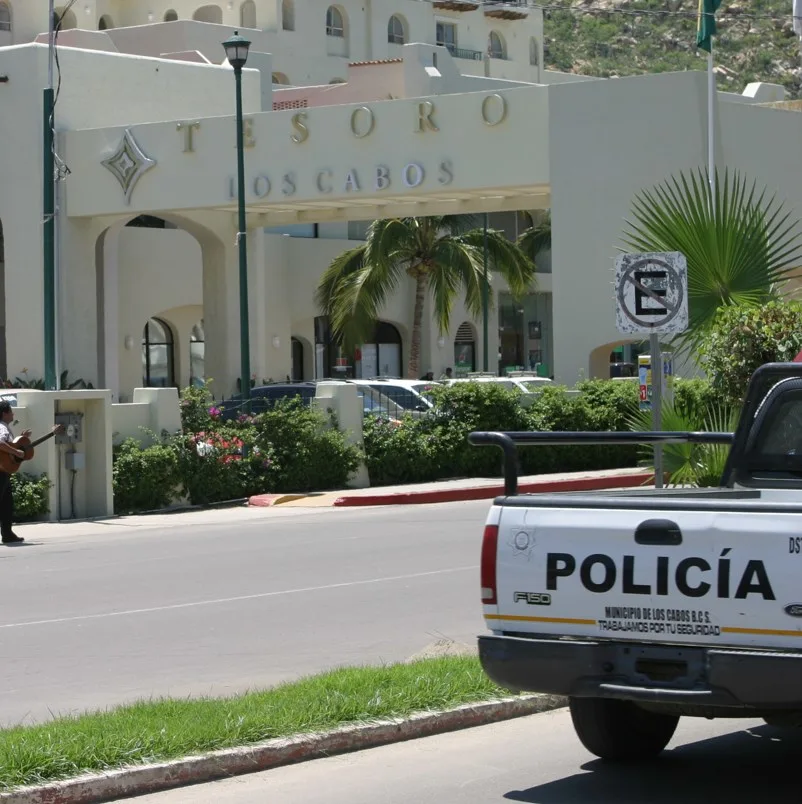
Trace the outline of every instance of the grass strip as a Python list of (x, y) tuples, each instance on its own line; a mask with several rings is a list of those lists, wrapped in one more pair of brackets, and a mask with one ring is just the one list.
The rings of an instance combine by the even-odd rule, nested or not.
[(60, 718), (43, 724), (0, 730), (0, 791), (75, 777), (87, 772), (99, 772), (261, 742), (267, 740), (435, 710), (511, 696), (488, 679), (475, 656), (447, 656), (400, 664), (343, 668), (312, 676), (263, 691), (225, 698), (154, 699), (99, 712)]

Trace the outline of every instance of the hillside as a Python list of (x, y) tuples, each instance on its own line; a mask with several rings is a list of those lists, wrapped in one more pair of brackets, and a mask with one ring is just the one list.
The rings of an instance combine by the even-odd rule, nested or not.
[[(706, 53), (695, 48), (697, 0), (570, 0), (570, 10), (544, 10), (544, 63), (548, 69), (605, 77), (692, 69), (705, 70)], [(718, 86), (720, 90), (739, 92), (751, 81), (767, 81), (784, 85), (792, 98), (802, 97), (802, 64), (798, 39), (792, 27), (792, 0), (723, 0), (717, 15), (718, 33), (713, 42)]]

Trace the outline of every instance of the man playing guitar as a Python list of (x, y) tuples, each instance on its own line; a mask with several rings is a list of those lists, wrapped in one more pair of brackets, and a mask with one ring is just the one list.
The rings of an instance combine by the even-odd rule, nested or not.
[[(23, 538), (16, 535), (12, 529), (14, 512), (11, 474), (0, 469), (0, 534), (3, 544), (19, 544), (24, 542)], [(4, 400), (0, 402), (0, 451), (8, 454), (18, 459), (24, 459), (27, 451), (17, 448), (13, 443), (14, 437), (10, 427), (14, 417), (11, 404)], [(22, 432), (21, 437), (29, 439), (32, 431), (27, 429)], [(59, 426), (53, 427), (53, 433), (57, 432)]]

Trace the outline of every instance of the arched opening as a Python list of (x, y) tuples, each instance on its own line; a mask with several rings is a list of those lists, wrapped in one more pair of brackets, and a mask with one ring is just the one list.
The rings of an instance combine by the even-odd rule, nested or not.
[(98, 30), (108, 30), (114, 28), (114, 24), (112, 19), (110, 15), (104, 14), (100, 19), (98, 25)]
[(369, 379), (377, 377), (398, 378), (402, 376), (402, 338), (397, 328), (392, 323), (380, 321), (376, 325), (373, 336), (370, 342), (362, 344), (355, 354), (355, 376), (359, 379)]
[(12, 18), (10, 5), (4, 0), (0, 1), (0, 32), (12, 32)]
[(539, 66), (540, 61), (539, 54), (539, 48), (537, 40), (534, 36), (530, 40), (529, 50), (530, 62), (530, 66)]
[(293, 382), (300, 382), (304, 380), (304, 347), (302, 341), (295, 337), (291, 337), (291, 378)]
[(172, 330), (168, 323), (159, 318), (151, 317), (144, 327), (142, 339), (142, 371), (144, 387), (175, 387), (175, 366), (174, 339)]
[(463, 322), (458, 329), (454, 341), (454, 359), (453, 374), (455, 377), (464, 376), (471, 372), (476, 371), (476, 330), (470, 322)]
[(240, 25), (244, 28), (257, 28), (257, 17), (256, 6), (254, 0), (244, 0), (240, 7)]
[(203, 324), (203, 318), (198, 323), (193, 326), (190, 334), (189, 353), (189, 381), (191, 386), (199, 386), (203, 384), (205, 380), (205, 334)]
[(176, 11), (171, 9), (166, 11), (163, 18), (165, 22), (178, 21), (178, 15)]
[(273, 84), (278, 85), (289, 85), (288, 77), (284, 73), (277, 72), (272, 74), (271, 80)]
[(329, 37), (345, 38), (345, 22), (343, 14), (341, 10), (335, 6), (331, 6), (327, 9), (326, 18), (326, 32)]
[(54, 30), (68, 30), (77, 28), (77, 20), (75, 14), (70, 10), (65, 10), (61, 8), (54, 9), (53, 22)]
[(388, 43), (392, 44), (403, 45), (405, 44), (407, 39), (406, 32), (406, 27), (403, 19), (398, 15), (392, 15), (389, 20), (388, 25)]
[(198, 8), (193, 15), (193, 20), (217, 24), (222, 24), (223, 18), (222, 9), (216, 5), (208, 5)]
[(337, 6), (330, 6), (326, 11), (327, 55), (338, 57), (349, 57), (349, 42), (348, 19), (343, 9)]
[[(133, 390), (141, 385), (143, 376), (143, 323), (154, 317), (167, 324), (173, 345), (171, 366), (173, 379), (165, 381), (173, 386), (184, 387), (201, 374), (201, 353), (203, 377), (214, 379), (213, 391), (217, 399), (235, 392), (238, 369), (239, 320), (231, 315), (231, 298), (237, 291), (227, 266), (226, 247), (216, 221), (210, 217), (205, 221), (167, 213), (162, 217), (140, 216), (121, 219), (103, 231), (96, 240), (95, 255), (97, 299), (96, 365), (100, 386), (111, 389), (117, 401), (130, 401)], [(159, 364), (157, 350), (150, 349), (154, 361)], [(71, 361), (67, 347), (64, 366)], [(201, 329), (191, 333), (199, 321)], [(153, 307), (154, 297), (160, 307)], [(152, 336), (153, 345), (160, 341)]]
[(603, 379), (625, 377), (637, 377), (638, 371), (638, 356), (649, 353), (649, 341), (621, 341), (600, 345), (591, 351), (589, 358), (589, 367), (590, 377)]
[(282, 16), (282, 29), (286, 31), (295, 31), (295, 9), (293, 0), (282, 0), (281, 10)]
[(502, 35), (495, 31), (491, 31), (488, 42), (488, 51), (490, 58), (499, 59), (506, 59), (506, 45)]

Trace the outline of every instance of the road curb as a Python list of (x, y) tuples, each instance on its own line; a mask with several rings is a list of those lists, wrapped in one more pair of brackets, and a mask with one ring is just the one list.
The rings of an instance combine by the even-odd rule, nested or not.
[[(424, 504), (448, 502), (458, 502), (487, 499), (491, 499), (504, 494), (503, 485), (447, 489), (439, 489), (428, 491), (364, 494), (336, 497), (332, 505), (337, 507)], [(546, 493), (576, 491), (588, 491), (641, 486), (654, 480), (654, 472), (640, 472), (613, 476), (578, 478), (569, 480), (537, 481), (519, 484), (519, 493)]]
[(307, 494), (263, 494), (253, 496), (248, 499), (248, 505), (254, 507), (270, 507), (305, 498)]
[(136, 766), (106, 773), (89, 775), (41, 786), (21, 788), (15, 791), (0, 794), (2, 804), (97, 804), (125, 797), (148, 794), (193, 784), (203, 783), (301, 762), (507, 720), (559, 708), (567, 704), (565, 698), (549, 695), (534, 695), (467, 705), (441, 712), (423, 713), (406, 718), (346, 727), (329, 732), (274, 740), (250, 746), (219, 751), (199, 756), (188, 757), (164, 763)]

